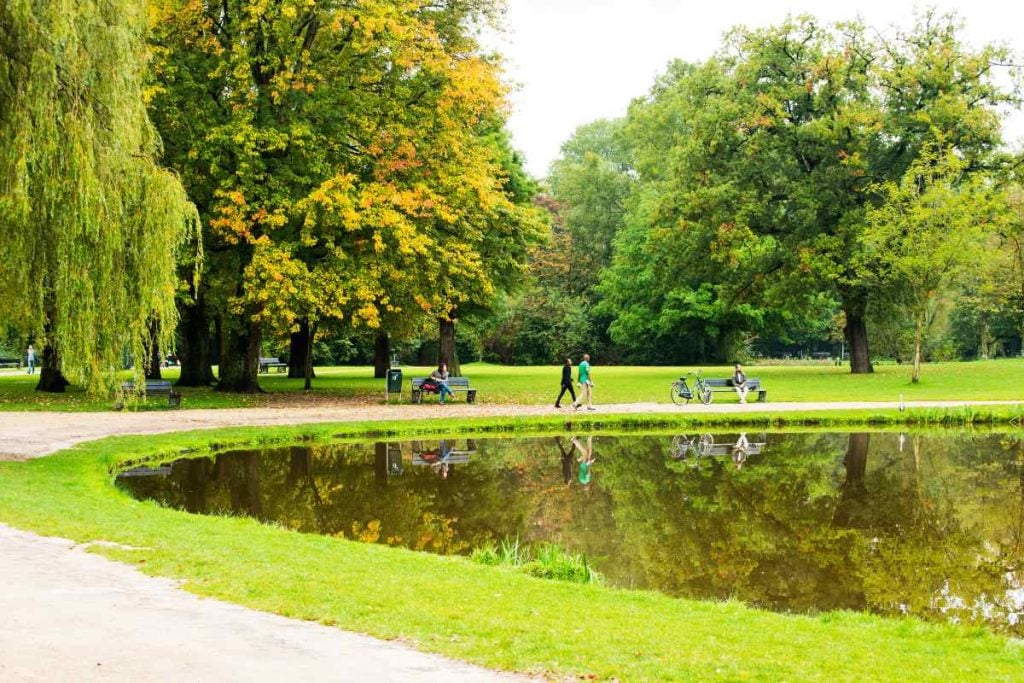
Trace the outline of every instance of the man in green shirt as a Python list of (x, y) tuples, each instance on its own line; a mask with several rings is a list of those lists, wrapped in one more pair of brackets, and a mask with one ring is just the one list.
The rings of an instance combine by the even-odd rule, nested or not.
[(590, 358), (589, 354), (584, 354), (583, 358), (578, 367), (578, 381), (580, 388), (580, 394), (577, 400), (573, 404), (573, 408), (578, 410), (583, 404), (584, 398), (587, 400), (588, 410), (595, 410), (592, 400), (592, 389), (594, 384), (591, 378), (591, 367), (589, 362)]

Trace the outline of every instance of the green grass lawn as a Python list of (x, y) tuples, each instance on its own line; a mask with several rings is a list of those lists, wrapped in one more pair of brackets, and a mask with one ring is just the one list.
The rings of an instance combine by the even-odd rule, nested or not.
[[(880, 365), (871, 375), (853, 375), (844, 367), (821, 365), (747, 367), (748, 375), (762, 379), (770, 401), (825, 402), (830, 401), (897, 401), (901, 393), (906, 400), (1024, 400), (1021, 380), (1024, 376), (1024, 358), (993, 361), (925, 364), (920, 384), (910, 383), (910, 366)], [(369, 367), (318, 368), (312, 394), (302, 392), (303, 380), (290, 380), (282, 374), (261, 375), (261, 384), (268, 393), (260, 396), (221, 394), (208, 389), (182, 389), (184, 408), (241, 407), (285, 403), (297, 405), (327, 399), (362, 401), (381, 401), (384, 395), (384, 380), (375, 380)], [(477, 363), (463, 365), (463, 374), (470, 377), (482, 403), (553, 404), (559, 388), (560, 368), (556, 366), (509, 367)], [(596, 403), (669, 402), (669, 384), (688, 368), (595, 365), (593, 369)], [(72, 387), (66, 394), (40, 394), (34, 391), (36, 378), (14, 370), (0, 372), (0, 410), (110, 410), (114, 399), (95, 399)], [(405, 367), (405, 397), (408, 401), (409, 377), (428, 375), (430, 367)], [(702, 367), (707, 377), (727, 377), (732, 373), (729, 367)], [(729, 403), (737, 400), (733, 393), (715, 393), (715, 403)], [(147, 404), (152, 409), (166, 408), (166, 401), (158, 397)], [(177, 369), (165, 370), (164, 378), (176, 380)]]
[(689, 601), (652, 593), (546, 581), (465, 560), (293, 532), (246, 519), (197, 516), (130, 499), (112, 486), (112, 472), (120, 462), (179, 457), (182, 452), (199, 453), (210, 447), (255, 442), (279, 444), (372, 432), (426, 433), (459, 427), (458, 420), (428, 423), (340, 425), (266, 430), (240, 429), (164, 436), (122, 437), (86, 444), (54, 456), (24, 463), (0, 463), (0, 520), (22, 528), (84, 542), (101, 539), (131, 545), (135, 550), (95, 546), (95, 552), (134, 564), (148, 574), (182, 579), (187, 590), (273, 612), (410, 643), (417, 647), (499, 669), (535, 673), (560, 681), (570, 677), (626, 680), (691, 681), (855, 681), (911, 679), (917, 681), (1019, 681), (1024, 667), (1024, 644), (985, 631), (844, 612), (809, 616), (781, 615), (747, 608), (740, 604)]

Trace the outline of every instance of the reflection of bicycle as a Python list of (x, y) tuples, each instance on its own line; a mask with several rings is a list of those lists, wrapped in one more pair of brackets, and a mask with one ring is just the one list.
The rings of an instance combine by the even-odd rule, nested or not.
[[(686, 404), (695, 397), (706, 405), (711, 403), (712, 399), (712, 392), (703, 378), (700, 371), (681, 377), (678, 381), (672, 383), (670, 394), (673, 403), (680, 405)], [(690, 387), (687, 381), (689, 377), (695, 377), (694, 381), (693, 388)]]
[(671, 443), (671, 447), (670, 456), (676, 459), (682, 459), (690, 455), (701, 457), (709, 455), (714, 444), (714, 439), (712, 434), (706, 433), (699, 436), (690, 436), (683, 434), (674, 436)]

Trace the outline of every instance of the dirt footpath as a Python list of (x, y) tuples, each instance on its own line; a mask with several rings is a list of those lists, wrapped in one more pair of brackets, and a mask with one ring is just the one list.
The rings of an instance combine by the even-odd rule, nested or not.
[(171, 581), (147, 577), (130, 566), (108, 561), (67, 540), (34, 536), (0, 525), (0, 681), (382, 681), (405, 682), (450, 681), (529, 681), (415, 651), (405, 646), (195, 596), (178, 589)]
[[(568, 408), (556, 409), (552, 406), (452, 403), (447, 405), (414, 405), (332, 404), (309, 407), (177, 410), (138, 412), (0, 412), (0, 459), (21, 460), (44, 456), (79, 443), (113, 435), (150, 434), (223, 427), (287, 425), (372, 420), (408, 420), (447, 417), (470, 417), (560, 415), (571, 417), (574, 411)], [(830, 403), (765, 403), (673, 406), (664, 403), (598, 404), (595, 414), (641, 414), (774, 413), (813, 410), (877, 409), (897, 411), (898, 404), (894, 402), (834, 402)], [(1010, 401), (933, 401), (906, 403), (908, 408), (933, 408), (1016, 404)]]

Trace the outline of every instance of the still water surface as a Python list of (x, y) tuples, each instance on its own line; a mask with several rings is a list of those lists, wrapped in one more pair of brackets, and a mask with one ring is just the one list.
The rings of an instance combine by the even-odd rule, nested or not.
[(488, 542), (516, 536), (524, 543), (555, 542), (573, 552), (583, 552), (611, 584), (704, 599), (734, 599), (777, 611), (806, 612), (847, 609), (889, 614), (915, 614), (931, 620), (977, 623), (1024, 636), (1024, 439), (1021, 435), (923, 436), (887, 433), (733, 434), (712, 435), (563, 437), (359, 443), (235, 452), (125, 472), (117, 484), (134, 496), (196, 513), (246, 515), (295, 529), (446, 554), (465, 553)]

